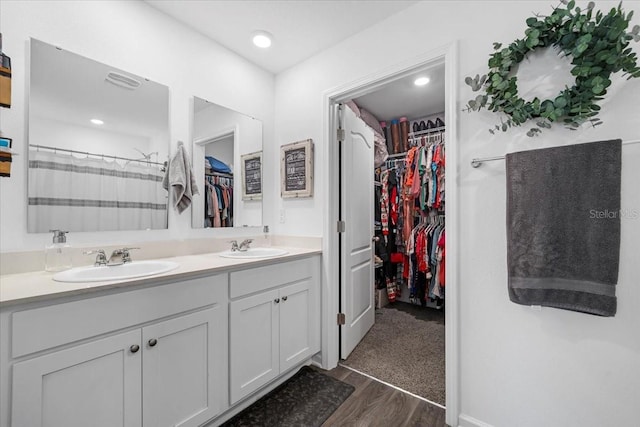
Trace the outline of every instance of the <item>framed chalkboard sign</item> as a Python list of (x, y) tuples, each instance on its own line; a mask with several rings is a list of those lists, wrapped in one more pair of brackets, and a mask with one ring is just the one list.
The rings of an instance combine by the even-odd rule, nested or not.
[(247, 154), (241, 156), (242, 172), (242, 200), (262, 200), (262, 152), (255, 152)]
[(284, 198), (309, 197), (313, 197), (313, 143), (311, 139), (301, 141), (281, 146), (281, 196)]

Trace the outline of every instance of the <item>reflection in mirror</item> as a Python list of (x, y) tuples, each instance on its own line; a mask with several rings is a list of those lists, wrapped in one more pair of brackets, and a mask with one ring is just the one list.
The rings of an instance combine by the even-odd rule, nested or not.
[(167, 191), (161, 187), (169, 145), (169, 95), (167, 87), (132, 74), (61, 49), (31, 38), (30, 47), (30, 79), (28, 124), (29, 146), (28, 191), (28, 232), (47, 232), (52, 229), (75, 231), (97, 231), (159, 229), (167, 228)]
[(194, 96), (193, 113), (193, 167), (200, 193), (194, 196), (192, 202), (192, 228), (210, 228), (262, 226), (262, 125), (261, 121)]

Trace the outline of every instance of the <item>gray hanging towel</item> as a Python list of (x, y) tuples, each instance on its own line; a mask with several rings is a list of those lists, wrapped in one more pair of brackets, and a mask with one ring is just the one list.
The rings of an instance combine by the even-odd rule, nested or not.
[(183, 142), (178, 141), (177, 149), (174, 155), (170, 160), (162, 184), (164, 189), (169, 190), (170, 187), (173, 194), (173, 201), (176, 209), (180, 214), (190, 206), (192, 201), (193, 196), (199, 194), (195, 179), (194, 173), (185, 148)]
[(605, 316), (615, 316), (617, 303), (614, 289), (618, 279), (620, 238), (621, 139), (512, 153), (506, 156), (507, 199), (508, 287), (510, 300), (518, 304), (545, 306)]

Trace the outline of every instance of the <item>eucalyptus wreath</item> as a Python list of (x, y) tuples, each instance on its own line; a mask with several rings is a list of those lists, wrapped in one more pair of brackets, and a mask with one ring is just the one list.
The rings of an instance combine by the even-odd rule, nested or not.
[[(488, 63), (490, 70), (487, 75), (466, 78), (465, 82), (474, 92), (484, 89), (484, 93), (469, 101), (465, 111), (478, 111), (483, 108), (505, 114), (507, 118), (490, 130), (492, 134), (499, 130), (506, 131), (513, 126), (519, 126), (534, 118), (537, 124), (527, 132), (528, 137), (536, 135), (544, 128), (550, 128), (552, 122), (562, 121), (569, 128), (574, 130), (588, 121), (594, 127), (603, 122), (597, 117), (600, 110), (598, 103), (603, 98), (611, 84), (611, 74), (621, 71), (629, 78), (640, 77), (640, 70), (636, 62), (636, 55), (628, 45), (632, 41), (640, 41), (640, 26), (635, 25), (629, 33), (627, 29), (634, 12), (625, 13), (622, 9), (622, 3), (605, 14), (599, 11), (594, 12), (595, 3), (590, 2), (585, 10), (575, 6), (575, 0), (564, 1), (548, 16), (537, 15), (526, 20), (527, 27), (524, 38), (515, 40), (504, 49), (500, 43), (493, 44), (495, 52), (491, 54)], [(539, 48), (552, 47), (557, 47), (559, 55), (571, 56), (571, 73), (575, 78), (575, 84), (562, 90), (554, 99), (541, 100), (536, 97), (528, 102), (518, 95), (517, 78), (513, 70), (531, 52)]]

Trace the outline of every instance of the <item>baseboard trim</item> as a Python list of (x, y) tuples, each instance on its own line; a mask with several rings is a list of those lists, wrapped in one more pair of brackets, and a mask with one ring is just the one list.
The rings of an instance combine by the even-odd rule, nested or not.
[(479, 420), (475, 418), (465, 414), (461, 414), (459, 417), (459, 427), (493, 427), (492, 425)]

